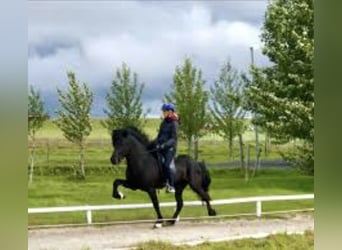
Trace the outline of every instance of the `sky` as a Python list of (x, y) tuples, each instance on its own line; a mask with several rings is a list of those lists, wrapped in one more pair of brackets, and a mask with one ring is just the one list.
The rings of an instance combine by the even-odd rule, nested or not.
[(48, 112), (53, 116), (58, 105), (57, 88), (64, 90), (67, 86), (67, 70), (74, 71), (77, 79), (88, 84), (94, 93), (94, 102), (91, 116), (102, 117), (105, 106), (105, 94), (109, 89), (117, 68), (125, 62), (133, 72), (137, 73), (139, 82), (145, 84), (142, 100), (145, 110), (150, 109), (149, 117), (159, 116), (163, 96), (171, 87), (176, 66), (182, 65), (186, 57), (191, 58), (195, 67), (201, 69), (206, 89), (210, 87), (218, 77), (220, 67), (228, 58), (237, 70), (247, 72), (251, 61), (250, 46), (254, 46), (256, 66), (264, 66), (270, 62), (261, 53), (262, 44), (260, 38), (264, 17), (268, 2), (267, 0), (243, 1), (108, 1), (82, 1), (29, 1), (28, 32), (28, 83), (40, 92)]

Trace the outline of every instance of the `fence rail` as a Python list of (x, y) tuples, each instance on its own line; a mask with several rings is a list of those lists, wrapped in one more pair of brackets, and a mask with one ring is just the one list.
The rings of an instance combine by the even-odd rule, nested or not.
[[(28, 208), (28, 214), (52, 213), (69, 212), (86, 212), (86, 219), (88, 224), (92, 224), (92, 211), (105, 210), (117, 210), (130, 209), (151, 208), (153, 207), (152, 203), (143, 203), (139, 204), (131, 204), (109, 205), (100, 205), (92, 206), (88, 205), (84, 206), (53, 207), (37, 208)], [(210, 203), (213, 205), (223, 205), (230, 204), (247, 203), (256, 202), (256, 216), (261, 218), (262, 214), (262, 202), (271, 201), (299, 200), (314, 199), (314, 194), (303, 194), (301, 195), (289, 195), (267, 196), (248, 197), (242, 198), (236, 198), (215, 200)], [(199, 201), (185, 201), (183, 206), (201, 206), (203, 202)], [(176, 202), (163, 202), (165, 203), (160, 203), (160, 207), (169, 207), (176, 206)]]

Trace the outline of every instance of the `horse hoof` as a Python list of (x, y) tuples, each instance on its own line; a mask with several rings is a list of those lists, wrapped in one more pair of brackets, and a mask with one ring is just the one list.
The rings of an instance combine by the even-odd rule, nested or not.
[(213, 209), (209, 211), (209, 216), (216, 216), (217, 214), (215, 210)]
[(154, 226), (154, 228), (162, 228), (162, 223), (155, 223)]
[(116, 193), (115, 192), (112, 196), (113, 198), (118, 199), (124, 199), (125, 197), (125, 195), (120, 192)]
[(175, 225), (178, 221), (179, 223), (179, 216), (175, 217), (177, 218), (174, 218), (167, 220), (167, 225)]
[(126, 196), (122, 193), (120, 192), (118, 193), (119, 195), (119, 199), (124, 199), (125, 197)]

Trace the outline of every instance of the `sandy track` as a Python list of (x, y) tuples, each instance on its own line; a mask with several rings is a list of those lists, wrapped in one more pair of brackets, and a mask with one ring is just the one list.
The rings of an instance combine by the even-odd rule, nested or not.
[(314, 229), (314, 219), (312, 214), (300, 214), (293, 216), (289, 216), (285, 219), (255, 219), (251, 220), (243, 219), (236, 219), (217, 222), (180, 222), (175, 226), (164, 227), (160, 229), (152, 229), (152, 225), (148, 224), (121, 225), (97, 227), (77, 227), (42, 229), (30, 229), (28, 233), (28, 242), (29, 250), (78, 250), (86, 248), (93, 250), (120, 249), (136, 245), (138, 243), (153, 240), (158, 240), (169, 241), (175, 243), (196, 243), (208, 240), (215, 241), (226, 240), (252, 235), (259, 236), (282, 232), (301, 232)]

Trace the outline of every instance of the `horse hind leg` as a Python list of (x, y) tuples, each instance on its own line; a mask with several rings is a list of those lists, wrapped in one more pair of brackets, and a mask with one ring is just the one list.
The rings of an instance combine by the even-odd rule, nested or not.
[(210, 199), (206, 200), (205, 200), (207, 207), (209, 217), (210, 216), (216, 216), (217, 214), (215, 210), (215, 209), (212, 208), (210, 203)]
[(190, 185), (191, 189), (200, 196), (200, 197), (206, 204), (209, 217), (210, 216), (216, 216), (217, 214), (215, 210), (211, 207), (210, 201), (211, 199), (208, 193), (209, 192), (206, 192), (201, 188), (196, 187), (192, 185)]

